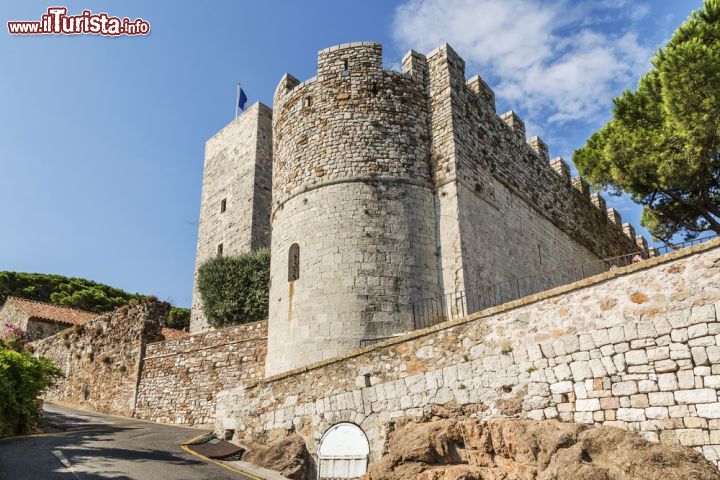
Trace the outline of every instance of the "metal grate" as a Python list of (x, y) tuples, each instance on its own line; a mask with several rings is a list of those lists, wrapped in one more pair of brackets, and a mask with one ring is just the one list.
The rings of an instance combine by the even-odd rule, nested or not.
[(709, 241), (719, 237), (715, 235), (680, 243), (656, 247), (625, 255), (536, 274), (515, 278), (501, 282), (473, 287), (465, 290), (453, 292), (439, 297), (424, 299), (413, 304), (414, 329), (424, 328), (443, 322), (456, 319), (499, 305), (557, 287), (575, 282), (607, 271), (613, 268), (623, 267), (636, 262)]

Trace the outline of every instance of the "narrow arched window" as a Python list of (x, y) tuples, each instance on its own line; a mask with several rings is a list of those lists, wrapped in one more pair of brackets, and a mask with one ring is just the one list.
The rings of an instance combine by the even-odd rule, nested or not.
[(299, 279), (299, 244), (295, 243), (291, 245), (289, 250), (288, 269), (288, 281), (291, 282)]

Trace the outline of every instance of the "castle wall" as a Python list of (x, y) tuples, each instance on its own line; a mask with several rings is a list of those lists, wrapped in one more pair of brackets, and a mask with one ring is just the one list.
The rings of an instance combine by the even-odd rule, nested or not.
[(303, 436), (313, 456), (322, 435), (334, 424), (348, 420), (362, 427), (371, 443), (371, 463), (380, 457), (392, 419), (429, 415), (437, 406), (470, 405), (479, 417), (515, 416), (614, 426), (634, 431), (650, 440), (693, 447), (717, 464), (720, 457), (720, 404), (717, 391), (720, 386), (720, 241), (716, 241), (622, 268), (476, 314), (468, 318), (419, 331), (335, 358), (218, 394), (216, 431), (234, 430), (235, 440), (245, 443), (270, 441), (293, 431)]
[[(204, 261), (218, 254), (218, 246), (222, 243), (222, 254), (234, 255), (269, 246), (270, 232), (269, 220), (271, 204), (272, 148), (272, 110), (261, 103), (256, 103), (248, 109), (209, 140), (206, 145), (201, 203), (190, 328), (192, 333), (210, 328), (202, 312), (201, 300), (197, 287), (197, 270)], [(225, 200), (225, 211), (222, 211), (222, 201)]]
[[(318, 54), (318, 75), (302, 84), (288, 75), (282, 79), (275, 94), (272, 241), (269, 341), (266, 371), (270, 375), (357, 348), (364, 339), (387, 336), (412, 329), (412, 304), (419, 299), (438, 295), (433, 193), (429, 168), (429, 133), (426, 122), (427, 103), (422, 82), (397, 73), (383, 71), (380, 44), (358, 43), (325, 49)], [(289, 281), (289, 249), (296, 242), (299, 246), (299, 279)]]
[[(545, 144), (536, 137), (526, 142), (523, 122), (513, 114), (505, 121), (496, 115), (494, 93), (478, 76), (465, 81), (464, 61), (446, 44), (427, 56), (427, 82), (432, 108), (430, 112), (433, 141), (434, 180), (438, 193), (440, 233), (444, 287), (446, 293), (465, 288), (550, 270), (560, 267), (621, 255), (637, 250), (634, 238), (627, 237), (618, 226), (608, 220), (605, 211), (594, 206), (587, 195), (572, 187), (569, 180), (551, 168)], [(423, 65), (424, 57), (412, 51), (406, 58), (417, 65)]]
[(160, 326), (164, 322), (169, 310), (168, 303), (143, 302), (130, 308), (124, 307), (35, 342), (31, 344), (35, 355), (50, 358), (65, 376), (42, 396), (46, 401), (60, 401), (88, 407), (101, 412), (129, 416), (133, 413), (143, 349), (146, 343), (161, 339)]
[(143, 358), (134, 417), (164, 423), (187, 424), (204, 424), (213, 422), (215, 411), (215, 396), (220, 390), (235, 386), (245, 381), (263, 378), (267, 341), (267, 320), (193, 335), (176, 340), (148, 344)]

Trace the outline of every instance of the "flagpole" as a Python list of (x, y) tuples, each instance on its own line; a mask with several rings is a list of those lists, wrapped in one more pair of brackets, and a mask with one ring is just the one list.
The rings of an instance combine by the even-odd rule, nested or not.
[(241, 84), (239, 82), (237, 85), (236, 99), (235, 106), (235, 118), (239, 117), (238, 116), (239, 100)]

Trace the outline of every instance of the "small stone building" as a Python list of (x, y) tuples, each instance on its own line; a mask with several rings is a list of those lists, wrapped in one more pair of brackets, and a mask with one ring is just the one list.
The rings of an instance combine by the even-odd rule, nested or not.
[(99, 313), (64, 307), (48, 303), (13, 297), (8, 297), (5, 303), (0, 310), (0, 330), (4, 329), (5, 325), (12, 324), (22, 328), (27, 334), (29, 342), (50, 336), (73, 325), (80, 324), (97, 317)]

